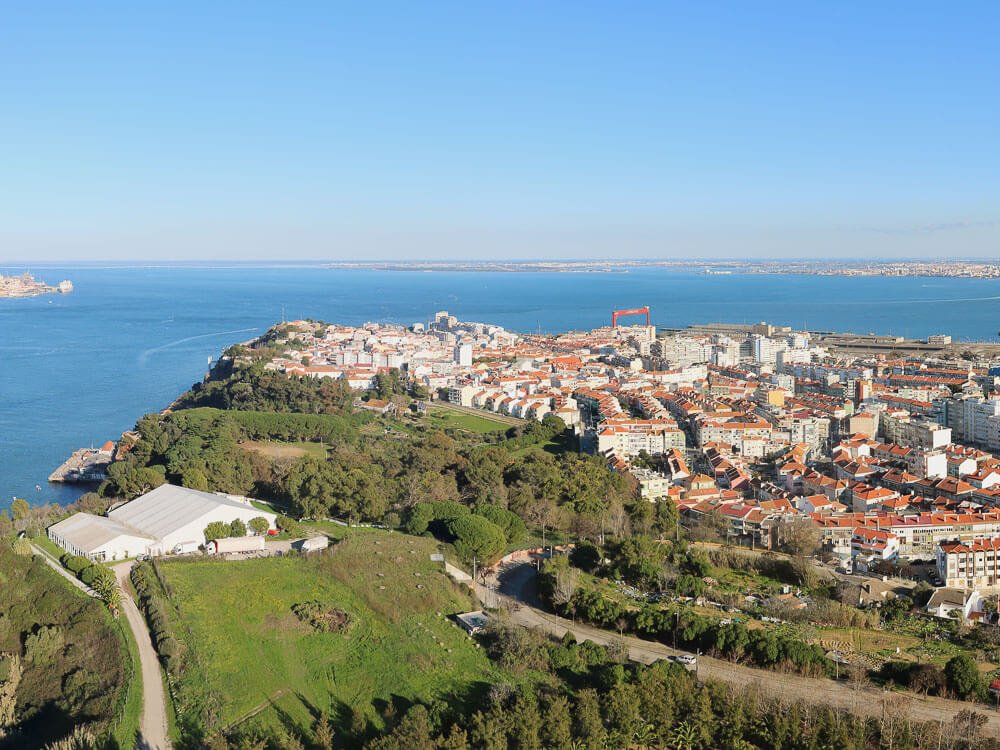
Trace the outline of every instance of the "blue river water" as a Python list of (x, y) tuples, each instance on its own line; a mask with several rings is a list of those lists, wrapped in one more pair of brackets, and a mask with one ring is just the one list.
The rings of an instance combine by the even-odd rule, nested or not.
[[(681, 326), (693, 323), (766, 321), (813, 329), (889, 333), (918, 337), (943, 331), (963, 340), (996, 340), (1000, 319), (1000, 281), (980, 279), (849, 277), (782, 275), (706, 275), (645, 268), (616, 273), (529, 273), (369, 271), (298, 265), (137, 267), (35, 266), (29, 270), (51, 284), (68, 277), (76, 285), (73, 294), (0, 300), (0, 510), (16, 495), (35, 503), (73, 501), (82, 489), (48, 484), (45, 477), (74, 449), (116, 438), (146, 412), (160, 410), (205, 373), (208, 361), (230, 343), (247, 340), (284, 316), (357, 324), (372, 320), (407, 324), (426, 320), (443, 308), (462, 319), (494, 322), (518, 331), (586, 329), (609, 323), (611, 309), (650, 305), (657, 326)], [(0, 273), (21, 273), (24, 267), (5, 266)]]

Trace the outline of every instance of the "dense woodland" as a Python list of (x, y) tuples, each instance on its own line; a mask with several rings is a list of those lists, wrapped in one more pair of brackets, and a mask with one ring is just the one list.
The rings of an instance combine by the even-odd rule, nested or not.
[[(254, 365), (191, 390), (165, 415), (146, 415), (136, 425), (141, 436), (125, 460), (114, 464), (101, 494), (132, 498), (166, 481), (194, 488), (249, 495), (282, 503), (292, 515), (312, 518), (331, 516), (398, 526), (425, 503), (458, 503), (471, 507), (487, 506), (514, 513), (528, 525), (591, 537), (633, 529), (669, 534), (677, 520), (664, 503), (659, 517), (655, 505), (638, 501), (635, 487), (622, 477), (607, 471), (603, 459), (570, 451), (542, 449), (562, 437), (566, 427), (555, 416), (483, 436), (439, 428), (420, 416), (382, 417), (352, 411), (351, 393), (327, 379), (289, 378)], [(258, 441), (317, 442), (327, 447), (326, 456), (275, 460), (243, 448), (243, 442)], [(392, 397), (404, 388), (400, 381), (388, 374), (383, 385)], [(482, 523), (474, 519), (461, 522), (465, 526)], [(503, 548), (512, 541), (505, 533)]]

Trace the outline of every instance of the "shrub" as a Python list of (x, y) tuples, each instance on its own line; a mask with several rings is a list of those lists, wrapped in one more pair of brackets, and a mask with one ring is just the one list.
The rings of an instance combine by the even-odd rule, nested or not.
[(54, 659), (57, 654), (61, 652), (65, 644), (63, 632), (58, 626), (39, 626), (25, 638), (25, 660), (37, 666), (42, 667), (49, 665)]
[(232, 526), (219, 521), (212, 521), (204, 528), (204, 534), (206, 541), (210, 541), (222, 538), (226, 538), (232, 536)]
[(73, 574), (79, 576), (81, 572), (92, 564), (91, 561), (84, 557), (67, 553), (61, 559), (63, 566)]
[(93, 587), (94, 581), (99, 571), (98, 565), (91, 565), (81, 571), (80, 570), (78, 577), (85, 585)]
[(293, 605), (292, 610), (299, 620), (308, 624), (320, 632), (343, 632), (348, 626), (350, 622), (350, 616), (343, 610), (325, 605), (318, 601), (314, 600), (308, 602), (300, 603)]
[(250, 520), (249, 527), (258, 535), (267, 533), (269, 527), (269, 523), (265, 517), (257, 516)]

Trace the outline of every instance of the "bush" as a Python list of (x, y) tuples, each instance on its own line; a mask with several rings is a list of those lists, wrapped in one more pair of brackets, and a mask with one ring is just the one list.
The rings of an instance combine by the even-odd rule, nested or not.
[(25, 638), (25, 659), (37, 667), (44, 667), (49, 665), (54, 659), (57, 654), (61, 652), (65, 644), (63, 632), (58, 626), (39, 626)]
[(292, 610), (299, 620), (308, 624), (320, 632), (343, 632), (348, 626), (350, 622), (350, 616), (343, 610), (326, 605), (318, 601), (314, 600), (308, 602), (300, 603), (293, 605)]
[(85, 569), (92, 565), (91, 561), (84, 557), (67, 553), (61, 559), (63, 566), (72, 573), (77, 576)]
[(232, 526), (219, 521), (212, 521), (204, 528), (204, 534), (206, 541), (210, 541), (218, 539), (230, 537), (232, 534)]
[(95, 565), (91, 565), (79, 572), (78, 578), (86, 585), (92, 587), (95, 579), (99, 571), (99, 567)]
[(242, 537), (247, 535), (247, 526), (242, 520), (237, 518), (230, 523), (230, 537)]
[(573, 550), (569, 554), (569, 560), (572, 565), (586, 572), (591, 573), (596, 570), (601, 560), (601, 554), (597, 546), (588, 540), (584, 540), (577, 543)]
[(287, 533), (292, 536), (303, 536), (301, 525), (296, 520), (284, 515), (278, 515), (276, 521), (276, 525), (278, 529)]

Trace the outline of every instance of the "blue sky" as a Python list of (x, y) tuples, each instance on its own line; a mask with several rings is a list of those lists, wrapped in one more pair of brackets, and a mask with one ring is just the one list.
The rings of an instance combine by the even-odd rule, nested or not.
[(1000, 7), (994, 3), (662, 3), (615, 3), (8, 3), (0, 12), (0, 260), (672, 257), (963, 257), (1000, 255), (1000, 44)]

